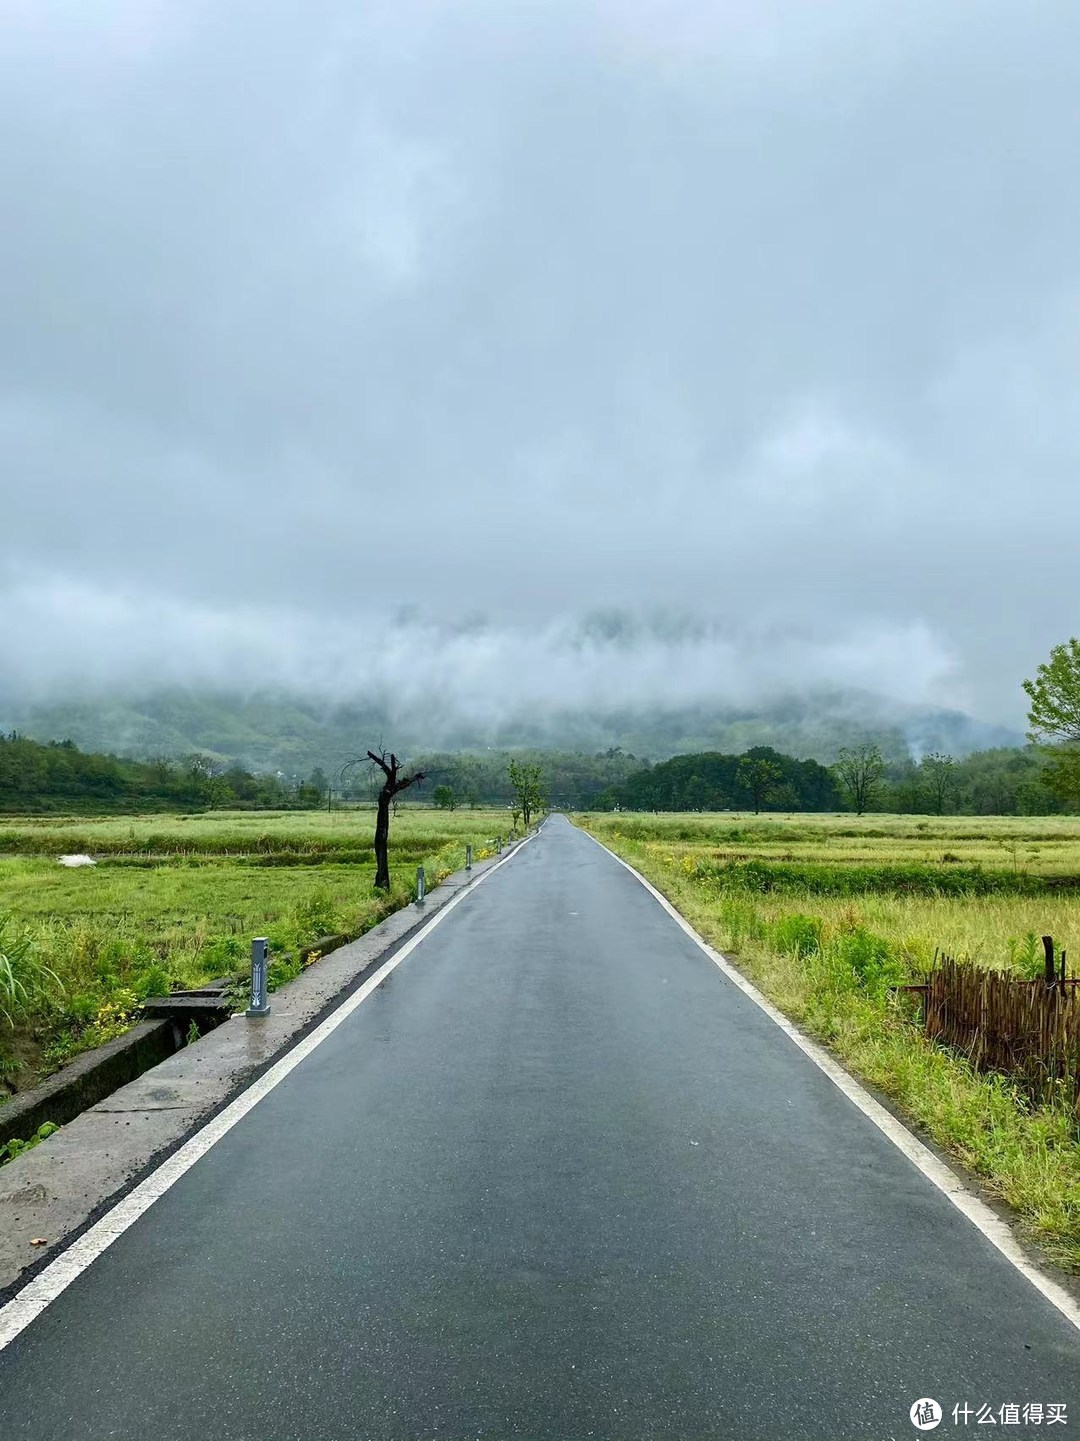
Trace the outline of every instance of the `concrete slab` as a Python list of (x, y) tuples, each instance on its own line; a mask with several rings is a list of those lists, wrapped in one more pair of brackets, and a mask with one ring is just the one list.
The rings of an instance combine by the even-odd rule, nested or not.
[[(420, 904), (411, 904), (390, 916), (367, 934), (324, 957), (272, 996), (270, 1016), (251, 1019), (238, 1015), (112, 1093), (30, 1151), (0, 1169), (0, 1300), (4, 1299), (102, 1213), (311, 1028), (372, 969), (448, 903), (506, 855), (502, 855), (451, 876)], [(46, 1246), (30, 1244), (43, 1238)]]

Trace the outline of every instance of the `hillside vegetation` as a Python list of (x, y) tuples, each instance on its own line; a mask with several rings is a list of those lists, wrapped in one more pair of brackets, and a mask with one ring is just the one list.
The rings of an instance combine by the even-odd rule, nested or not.
[[(739, 755), (716, 752), (690, 753), (654, 765), (616, 747), (597, 753), (533, 750), (488, 750), (477, 753), (420, 753), (411, 759), (429, 778), (417, 797), (452, 807), (511, 804), (515, 796), (509, 773), (511, 760), (541, 767), (546, 796), (553, 806), (570, 810), (710, 810), (752, 808), (764, 811), (826, 811), (843, 808), (844, 798), (832, 771), (813, 760), (802, 760), (759, 745)], [(0, 737), (0, 813), (132, 813), (160, 810), (317, 808), (331, 802), (371, 800), (373, 792), (365, 765), (329, 774), (318, 767), (308, 775), (254, 774), (209, 753), (193, 753), (176, 761), (163, 757), (148, 761), (80, 751), (71, 740), (40, 742), (14, 733)], [(1050, 773), (1041, 752), (1030, 748), (981, 752), (961, 760), (939, 755), (892, 763), (875, 797), (876, 808), (902, 813), (1051, 814), (1068, 808), (1046, 781)]]
[(254, 775), (237, 766), (217, 766), (207, 757), (196, 755), (177, 763), (163, 757), (153, 761), (140, 761), (81, 751), (69, 740), (41, 743), (13, 733), (0, 736), (0, 812), (73, 811), (93, 814), (116, 810), (173, 810), (242, 805), (265, 808), (302, 807), (320, 804), (320, 791), (303, 783), (290, 783), (275, 775)]
[(740, 753), (757, 744), (796, 756), (831, 763), (841, 747), (866, 738), (878, 740), (889, 760), (899, 763), (912, 754), (942, 751), (959, 756), (983, 749), (1021, 744), (1022, 735), (954, 711), (905, 705), (863, 692), (827, 689), (743, 707), (722, 704), (538, 708), (487, 721), (460, 715), (444, 703), (413, 701), (404, 713), (389, 698), (339, 701), (277, 691), (246, 694), (175, 688), (136, 697), (113, 697), (35, 704), (0, 698), (0, 730), (15, 730), (39, 740), (72, 740), (87, 751), (116, 752), (144, 759), (206, 752), (225, 765), (306, 777), (318, 766), (330, 776), (358, 750), (358, 737), (391, 738), (399, 753), (530, 750), (590, 755), (618, 751), (656, 760), (690, 752)]

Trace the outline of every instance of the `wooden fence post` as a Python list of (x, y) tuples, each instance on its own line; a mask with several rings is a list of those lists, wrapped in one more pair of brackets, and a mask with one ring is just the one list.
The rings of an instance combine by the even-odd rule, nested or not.
[(1056, 983), (1057, 979), (1054, 955), (1054, 944), (1052, 936), (1042, 936), (1045, 959), (1045, 980), (1048, 987), (1053, 987)]

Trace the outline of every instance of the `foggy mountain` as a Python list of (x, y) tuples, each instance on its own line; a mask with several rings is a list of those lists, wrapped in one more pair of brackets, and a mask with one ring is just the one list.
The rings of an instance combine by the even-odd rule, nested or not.
[(384, 741), (401, 752), (533, 748), (596, 752), (618, 747), (650, 761), (697, 750), (740, 752), (753, 745), (767, 744), (798, 757), (831, 762), (841, 746), (876, 738), (892, 760), (938, 750), (960, 756), (995, 746), (1023, 744), (1023, 735), (1009, 728), (980, 721), (962, 712), (917, 705), (904, 706), (864, 691), (824, 690), (740, 707), (704, 704), (665, 707), (645, 705), (522, 711), (487, 721), (442, 707), (434, 700), (397, 711), (384, 701), (325, 702), (284, 692), (239, 694), (170, 688), (139, 699), (88, 700), (32, 705), (0, 704), (0, 727), (43, 740), (71, 739), (84, 749), (146, 758), (203, 752), (253, 768), (306, 776), (317, 764), (331, 774), (345, 761)]

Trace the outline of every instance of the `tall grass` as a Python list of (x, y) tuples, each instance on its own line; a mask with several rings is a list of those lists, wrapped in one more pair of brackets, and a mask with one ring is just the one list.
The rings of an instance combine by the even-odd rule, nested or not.
[(17, 1020), (24, 1018), (63, 991), (58, 975), (42, 960), (28, 930), (19, 928), (10, 914), (0, 912), (0, 1017), (13, 1029)]

